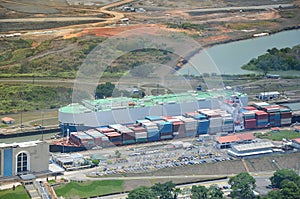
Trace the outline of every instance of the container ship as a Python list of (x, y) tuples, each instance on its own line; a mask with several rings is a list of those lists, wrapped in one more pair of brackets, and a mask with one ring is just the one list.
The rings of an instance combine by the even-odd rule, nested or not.
[[(166, 140), (178, 139), (188, 137), (192, 138), (204, 134), (214, 135), (221, 132), (231, 133), (236, 131), (257, 129), (284, 126), (290, 126), (292, 118), (292, 112), (288, 107), (277, 105), (271, 105), (267, 103), (255, 103), (249, 106), (247, 95), (224, 90), (226, 91), (196, 92), (183, 93), (178, 95), (150, 96), (142, 99), (122, 98), (117, 98), (89, 101), (84, 100), (82, 104), (74, 104), (61, 108), (59, 114), (60, 123), (62, 130), (67, 137), (64, 142), (55, 143), (50, 146), (50, 151), (56, 151), (67, 152), (80, 150), (101, 148), (115, 146), (152, 142)], [(124, 105), (128, 104), (122, 108), (115, 108), (115, 101)], [(221, 99), (220, 95), (221, 93), (225, 94)]]
[(199, 109), (205, 109), (222, 108), (223, 104), (226, 100), (237, 99), (242, 104), (248, 105), (248, 97), (246, 94), (234, 92), (230, 90), (217, 90), (208, 92), (194, 91), (176, 94), (168, 94), (156, 96), (147, 96), (141, 99), (136, 98), (122, 97), (110, 98), (94, 100), (84, 100), (80, 103), (74, 103), (59, 109), (58, 118), (60, 126), (65, 134), (68, 128), (71, 132), (89, 129), (112, 124), (131, 124), (138, 120), (143, 119), (147, 116), (179, 116), (184, 114), (187, 112), (193, 112)]

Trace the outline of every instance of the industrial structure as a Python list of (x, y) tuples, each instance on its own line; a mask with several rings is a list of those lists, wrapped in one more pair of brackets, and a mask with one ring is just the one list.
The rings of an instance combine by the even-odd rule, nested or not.
[(49, 144), (45, 142), (41, 141), (31, 141), (27, 142), (17, 143), (8, 144), (0, 143), (0, 177), (12, 177), (17, 175), (30, 174), (36, 174), (49, 171)]

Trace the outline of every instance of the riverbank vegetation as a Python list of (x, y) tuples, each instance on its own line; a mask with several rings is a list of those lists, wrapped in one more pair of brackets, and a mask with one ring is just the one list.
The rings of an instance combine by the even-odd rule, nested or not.
[(286, 48), (278, 49), (276, 48), (268, 49), (266, 54), (262, 55), (257, 58), (252, 59), (250, 62), (243, 66), (242, 65), (242, 69), (246, 70), (261, 71), (266, 73), (269, 71), (280, 71), (295, 70), (299, 71), (300, 69), (300, 45), (298, 45), (291, 48)]

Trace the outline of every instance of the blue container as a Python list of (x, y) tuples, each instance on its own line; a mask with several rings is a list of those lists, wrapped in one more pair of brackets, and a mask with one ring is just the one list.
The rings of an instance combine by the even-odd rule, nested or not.
[(151, 121), (155, 121), (163, 119), (159, 116), (147, 116), (144, 118)]
[(158, 141), (160, 140), (160, 136), (155, 136), (153, 137), (149, 137), (148, 140), (149, 142)]
[(160, 133), (168, 133), (173, 132), (173, 124), (170, 122), (162, 122), (158, 123), (158, 128)]

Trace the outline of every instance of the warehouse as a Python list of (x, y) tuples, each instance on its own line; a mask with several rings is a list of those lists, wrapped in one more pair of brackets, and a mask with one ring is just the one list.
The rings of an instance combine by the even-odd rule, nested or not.
[(0, 143), (0, 177), (10, 177), (22, 174), (32, 173), (33, 174), (45, 172), (48, 172), (49, 168), (49, 144), (45, 142), (39, 141), (31, 141), (27, 142), (17, 143), (8, 144)]
[(253, 142), (255, 138), (252, 133), (248, 133), (244, 134), (233, 134), (225, 136), (221, 136), (217, 137), (215, 144), (216, 147), (220, 149), (230, 148), (234, 146), (234, 145), (241, 144), (251, 143)]
[(266, 141), (262, 142), (259, 142), (247, 144), (242, 144), (234, 146), (228, 151), (228, 154), (233, 156), (236, 157), (241, 157), (239, 158), (250, 156), (266, 154), (273, 153), (272, 147), (273, 149), (274, 145), (270, 142)]

